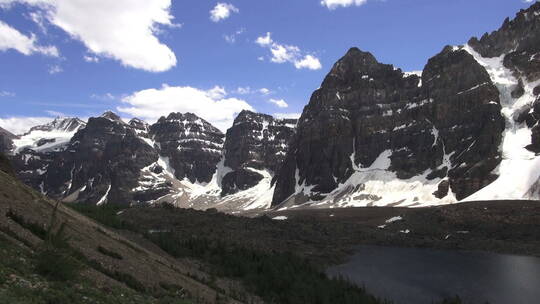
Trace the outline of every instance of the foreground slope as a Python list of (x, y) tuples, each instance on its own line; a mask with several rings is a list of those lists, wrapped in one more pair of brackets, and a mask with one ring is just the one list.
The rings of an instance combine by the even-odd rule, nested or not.
[[(229, 303), (236, 303), (225, 296), (219, 296), (218, 292), (194, 279), (200, 271), (193, 267), (171, 257), (166, 254), (148, 250), (125, 238), (111, 230), (60, 204), (55, 214), (54, 227), (58, 228), (65, 223), (64, 231), (69, 240), (69, 245), (78, 253), (77, 258), (85, 265), (81, 280), (87, 283), (96, 295), (106, 294), (112, 289), (124, 290), (141, 298), (146, 298), (150, 301), (156, 301), (157, 296), (169, 293), (167, 285), (187, 296), (203, 302), (214, 303), (217, 298)], [(43, 236), (40, 232), (47, 228), (51, 220), (56, 203), (44, 197), (15, 179), (7, 173), (0, 171), (0, 236), (3, 250), (21, 251), (23, 256), (31, 257), (40, 247), (43, 242)], [(30, 274), (26, 273), (13, 274), (2, 272), (3, 279), (18, 277), (26, 280)], [(24, 260), (17, 262), (21, 268), (27, 267)], [(32, 274), (32, 278), (44, 281)]]

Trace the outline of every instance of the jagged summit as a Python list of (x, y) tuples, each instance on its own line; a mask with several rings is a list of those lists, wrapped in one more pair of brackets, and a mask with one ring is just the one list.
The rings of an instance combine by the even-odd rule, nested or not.
[(105, 112), (99, 117), (103, 118), (110, 119), (108, 120), (124, 123), (124, 122), (121, 118), (121, 117), (117, 115), (117, 114), (112, 111), (109, 110)]
[(137, 118), (133, 118), (128, 122), (128, 126), (129, 125), (135, 129), (140, 131), (144, 131), (147, 132), (149, 128), (149, 124), (142, 120)]
[(48, 132), (52, 131), (73, 132), (85, 126), (87, 123), (78, 118), (74, 117), (57, 117), (52, 122), (42, 125), (36, 126), (31, 128), (30, 131), (25, 134), (26, 135), (34, 131), (44, 131)]
[(540, 50), (540, 2), (537, 2), (528, 8), (517, 13), (514, 19), (507, 18), (500, 29), (490, 33), (486, 33), (479, 39), (475, 37), (471, 38), (468, 43), (484, 57), (497, 57), (504, 53), (509, 53), (513, 52), (517, 54), (524, 52), (528, 53)]
[(365, 88), (376, 87), (382, 84), (397, 87), (405, 87), (403, 86), (418, 87), (419, 77), (403, 77), (405, 76), (401, 69), (396, 68), (392, 65), (380, 63), (371, 53), (362, 51), (357, 48), (351, 48), (343, 57), (336, 62), (331, 70), (322, 83), (321, 89), (327, 89), (332, 90), (338, 88), (344, 92), (352, 87), (361, 84)]

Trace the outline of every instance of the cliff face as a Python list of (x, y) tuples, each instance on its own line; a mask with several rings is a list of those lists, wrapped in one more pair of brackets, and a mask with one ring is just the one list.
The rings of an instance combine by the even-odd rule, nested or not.
[(193, 183), (209, 183), (215, 172), (217, 164), (220, 160), (224, 139), (223, 133), (209, 123), (195, 115), (190, 113), (185, 114), (177, 113), (171, 113), (167, 118), (163, 117), (155, 124), (150, 127), (149, 132), (150, 137), (154, 140), (160, 150), (160, 154), (167, 158), (176, 178), (181, 180), (186, 179)]
[(124, 122), (114, 113), (108, 112), (99, 117), (90, 118), (85, 128), (80, 130), (74, 135), (65, 151), (56, 155), (44, 174), (42, 187), (49, 196), (69, 201), (75, 201), (96, 204), (110, 203), (125, 204), (132, 201), (132, 189), (136, 187), (141, 170), (158, 160), (158, 154), (149, 144), (139, 137), (134, 128)]
[(371, 54), (353, 48), (335, 64), (320, 88), (314, 93), (299, 122), (297, 134), (291, 144), (291, 150), (279, 174), (273, 201), (274, 205), (302, 204), (308, 202), (321, 205), (427, 205), (453, 202), (464, 199), (502, 199), (537, 198), (540, 194), (539, 174), (536, 169), (540, 163), (534, 152), (540, 152), (540, 80), (540, 3), (535, 3), (529, 9), (520, 11), (514, 20), (507, 19), (500, 29), (479, 39), (472, 38), (466, 46), (444, 48), (442, 52), (430, 59), (424, 69), (421, 78), (403, 73), (389, 65), (380, 64)]
[[(243, 190), (246, 190), (257, 185), (267, 175), (273, 176), (279, 170), (284, 159), (288, 148), (288, 144), (295, 131), (296, 120), (290, 119), (276, 119), (269, 115), (261, 114), (248, 111), (242, 111), (235, 120), (233, 125), (227, 132), (224, 150), (224, 165), (231, 170), (224, 177), (222, 181), (222, 196), (236, 193)], [(267, 171), (267, 174), (260, 171)]]
[[(369, 168), (395, 175), (396, 179), (407, 180), (422, 176), (425, 184), (431, 184), (432, 193), (425, 193), (426, 188), (419, 192), (416, 197), (402, 199), (402, 203), (410, 205), (422, 202), (419, 195), (428, 196), (429, 201), (436, 201), (448, 196), (450, 187), (458, 200), (468, 196), (494, 179), (491, 172), (500, 161), (498, 149), (504, 124), (500, 111), (498, 92), (483, 67), (469, 54), (463, 50), (446, 47), (441, 53), (430, 60), (425, 69), (421, 79), (415, 75), (408, 75), (390, 65), (381, 64), (369, 53), (353, 48), (336, 63), (306, 107), (298, 124), (298, 130), (277, 181), (274, 204), (279, 204), (294, 194), (299, 199), (296, 203), (331, 200), (334, 204), (352, 197), (357, 201), (372, 204), (382, 199), (377, 194), (365, 189), (368, 185), (361, 182), (343, 189), (342, 185), (350, 183), (351, 176), (366, 175)], [(369, 183), (383, 178), (371, 176)]]

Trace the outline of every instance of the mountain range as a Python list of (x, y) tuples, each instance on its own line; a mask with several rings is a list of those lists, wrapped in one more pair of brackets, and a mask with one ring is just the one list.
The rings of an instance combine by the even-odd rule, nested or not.
[(130, 206), (168, 203), (183, 208), (207, 209), (213, 208), (232, 213), (274, 209), (379, 206), (415, 207), (450, 204), (462, 201), (520, 199), (540, 199), (540, 83), (540, 3), (535, 3), (529, 9), (520, 11), (513, 20), (506, 19), (499, 30), (471, 39), (465, 45), (444, 47), (440, 53), (429, 59), (422, 73), (407, 73), (391, 65), (381, 63), (370, 53), (353, 47), (337, 62), (312, 96), (299, 119), (278, 119), (268, 115), (246, 111), (240, 113), (225, 134), (202, 118), (190, 113), (172, 113), (151, 125), (137, 118), (127, 122), (111, 111), (85, 121), (76, 118), (59, 118), (48, 124), (36, 127), (18, 137), (0, 128), (0, 152), (8, 154), (20, 179), (49, 197), (64, 201), (99, 205), (109, 203)]

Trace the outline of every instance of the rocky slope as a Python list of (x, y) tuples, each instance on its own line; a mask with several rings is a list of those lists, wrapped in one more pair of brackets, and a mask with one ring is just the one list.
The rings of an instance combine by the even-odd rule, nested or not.
[[(302, 204), (314, 206), (369, 206), (373, 205), (412, 206), (451, 203), (460, 200), (499, 198), (512, 199), (538, 199), (538, 164), (532, 151), (536, 150), (536, 122), (535, 103), (538, 99), (540, 71), (537, 58), (540, 35), (540, 4), (536, 3), (530, 9), (520, 12), (513, 21), (506, 20), (501, 29), (460, 47), (445, 47), (442, 52), (429, 60), (420, 79), (391, 66), (379, 63), (372, 55), (354, 48), (336, 63), (320, 88), (313, 95), (298, 124), (298, 130), (277, 181), (273, 204), (285, 207)], [(525, 165), (527, 173), (516, 176)]]

